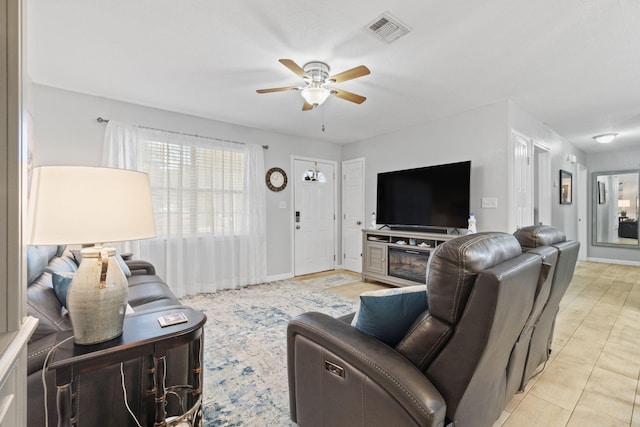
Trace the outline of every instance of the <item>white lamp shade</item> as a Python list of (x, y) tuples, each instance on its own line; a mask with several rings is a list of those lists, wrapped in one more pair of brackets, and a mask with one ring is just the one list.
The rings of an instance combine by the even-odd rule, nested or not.
[(631, 206), (630, 201), (631, 200), (621, 199), (623, 200), (618, 200), (618, 207), (623, 208), (627, 208)]
[(148, 174), (136, 171), (107, 168), (72, 166), (42, 166), (34, 169), (28, 208), (29, 244), (39, 245), (82, 244), (126, 241), (156, 237), (156, 232)]
[(316, 87), (312, 86), (306, 88), (302, 90), (302, 95), (306, 102), (312, 105), (320, 105), (324, 103), (330, 94), (329, 90), (321, 86)]

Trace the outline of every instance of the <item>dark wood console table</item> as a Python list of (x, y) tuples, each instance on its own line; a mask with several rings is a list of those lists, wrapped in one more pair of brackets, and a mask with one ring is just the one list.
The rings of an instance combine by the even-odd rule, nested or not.
[[(155, 418), (152, 425), (151, 420), (146, 424), (159, 427), (166, 425), (164, 409), (165, 401), (165, 391), (163, 381), (165, 374), (165, 356), (168, 350), (184, 345), (190, 345), (191, 371), (190, 380), (192, 388), (193, 402), (197, 402), (202, 391), (203, 329), (207, 317), (201, 312), (186, 307), (125, 317), (122, 336), (109, 341), (93, 345), (75, 345), (71, 339), (59, 347), (53, 357), (50, 369), (56, 370), (58, 427), (68, 427), (75, 426), (77, 422), (77, 404), (73, 391), (73, 380), (74, 376), (93, 371), (129, 360), (147, 356), (149, 365), (147, 397), (155, 411)], [(165, 327), (160, 326), (158, 319), (162, 315), (182, 312), (188, 317), (188, 322)], [(70, 333), (60, 337), (59, 342), (70, 336)]]

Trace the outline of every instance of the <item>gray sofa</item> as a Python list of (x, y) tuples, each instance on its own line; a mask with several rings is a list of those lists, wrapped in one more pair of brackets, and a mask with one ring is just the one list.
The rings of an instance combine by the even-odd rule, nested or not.
[[(72, 329), (69, 318), (57, 297), (52, 286), (52, 273), (76, 272), (77, 264), (73, 253), (63, 246), (29, 246), (27, 250), (27, 313), (40, 321), (28, 345), (28, 426), (33, 427), (45, 426), (45, 393), (42, 380), (43, 365), (48, 352), (56, 343), (59, 336)], [(89, 426), (120, 426), (135, 425), (125, 408), (120, 378), (119, 365), (106, 368), (81, 378), (76, 391), (79, 404), (78, 425)], [(140, 261), (127, 261), (132, 276), (127, 278), (129, 284), (128, 301), (134, 312), (132, 316), (150, 312), (183, 307), (166, 284), (157, 276), (153, 265)], [(140, 359), (125, 363), (125, 374), (129, 406), (139, 415), (146, 412), (144, 398), (146, 387), (146, 360)], [(168, 373), (167, 384), (185, 384), (187, 371), (188, 355), (183, 347), (171, 351), (167, 358)], [(49, 426), (57, 425), (55, 373), (47, 369), (45, 375)]]

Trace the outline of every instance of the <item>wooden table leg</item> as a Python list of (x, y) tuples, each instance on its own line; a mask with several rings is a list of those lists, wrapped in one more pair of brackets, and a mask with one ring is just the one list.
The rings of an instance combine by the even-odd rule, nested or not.
[(192, 344), (192, 349), (191, 353), (192, 361), (192, 381), (194, 401), (196, 401), (202, 392), (202, 371), (203, 349), (202, 335), (194, 340)]
[(155, 360), (153, 355), (146, 356), (147, 382), (147, 386), (145, 404), (145, 419), (142, 421), (143, 425), (148, 425), (151, 419), (155, 421), (155, 398), (157, 389), (155, 382)]
[(56, 401), (58, 417), (58, 427), (71, 427), (71, 420), (74, 415), (72, 411), (73, 409), (72, 377), (71, 368), (58, 370), (56, 373), (56, 380), (57, 390)]
[(166, 426), (165, 417), (165, 386), (164, 382), (166, 373), (166, 359), (165, 355), (158, 357), (157, 354), (154, 358), (155, 371), (154, 384), (156, 390), (155, 401), (155, 420), (154, 427), (162, 427)]
[[(196, 404), (199, 400), (202, 393), (202, 380), (203, 374), (202, 369), (204, 346), (203, 340), (204, 334), (202, 334), (193, 341), (191, 350), (192, 362), (192, 383), (193, 387), (192, 394), (192, 405)], [(195, 410), (193, 421), (193, 426), (201, 426), (202, 422), (202, 409), (200, 407)], [(199, 405), (201, 406), (201, 401)]]

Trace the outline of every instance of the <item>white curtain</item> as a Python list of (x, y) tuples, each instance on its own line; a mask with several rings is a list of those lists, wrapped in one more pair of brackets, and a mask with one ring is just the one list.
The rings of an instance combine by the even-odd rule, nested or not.
[(143, 128), (110, 121), (106, 128), (103, 161), (104, 166), (139, 170), (148, 173), (150, 177), (158, 238), (129, 243), (122, 247), (133, 252), (136, 259), (146, 260), (154, 264), (158, 275), (164, 279), (178, 297), (259, 283), (266, 281), (266, 201), (264, 185), (264, 168), (262, 147), (250, 144), (242, 144)]

